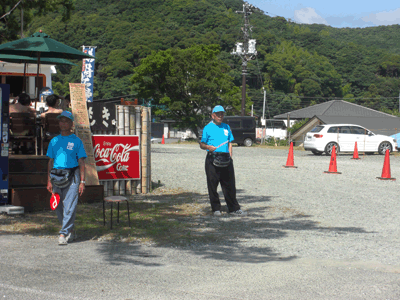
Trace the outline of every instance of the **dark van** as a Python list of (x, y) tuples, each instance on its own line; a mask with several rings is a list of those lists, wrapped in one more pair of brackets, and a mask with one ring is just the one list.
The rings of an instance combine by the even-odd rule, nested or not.
[(232, 133), (234, 137), (234, 141), (233, 142), (239, 145), (251, 146), (256, 140), (256, 122), (255, 117), (245, 116), (224, 116), (223, 122), (229, 125), (231, 129)]

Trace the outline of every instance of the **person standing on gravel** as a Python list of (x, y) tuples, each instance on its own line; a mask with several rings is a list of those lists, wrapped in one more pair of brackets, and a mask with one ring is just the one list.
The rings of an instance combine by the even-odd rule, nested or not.
[(231, 143), (234, 139), (229, 125), (222, 122), (225, 114), (225, 109), (220, 105), (218, 105), (213, 108), (211, 116), (212, 117), (212, 121), (204, 127), (201, 141), (200, 142), (200, 148), (207, 151), (207, 154), (205, 162), (205, 169), (207, 180), (207, 185), (212, 211), (215, 216), (221, 216), (221, 205), (217, 189), (217, 188), (220, 183), (228, 209), (229, 213), (237, 215), (244, 215), (245, 213), (241, 210), (236, 197), (235, 175), (232, 157), (232, 145)]
[(58, 117), (61, 134), (55, 137), (51, 140), (47, 151), (47, 155), (50, 159), (48, 165), (48, 177), (47, 190), (51, 193), (57, 193), (60, 197), (60, 202), (56, 209), (57, 216), (62, 226), (59, 234), (58, 245), (66, 245), (76, 237), (74, 231), (74, 225), (78, 200), (78, 195), (82, 195), (85, 189), (85, 159), (87, 156), (81, 139), (71, 132), (73, 124), (73, 116), (71, 112), (63, 111)]

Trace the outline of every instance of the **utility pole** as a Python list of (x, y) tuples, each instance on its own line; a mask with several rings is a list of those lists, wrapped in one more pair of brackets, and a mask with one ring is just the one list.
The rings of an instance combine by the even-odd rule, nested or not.
[(242, 28), (243, 34), (243, 42), (236, 43), (236, 52), (234, 48), (231, 53), (233, 55), (238, 55), (242, 60), (242, 96), (241, 115), (244, 116), (245, 114), (246, 85), (247, 62), (253, 59), (257, 55), (256, 46), (256, 39), (250, 39), (250, 32), (252, 28), (249, 23), (249, 16), (253, 13), (249, 10), (254, 7), (246, 2), (243, 5), (243, 11), (236, 11), (236, 13), (242, 13), (244, 16), (244, 27)]
[(264, 99), (263, 104), (263, 112), (261, 125), (265, 127), (264, 128), (262, 132), (262, 143), (261, 143), (263, 146), (265, 137), (266, 132), (266, 128), (265, 111), (266, 94), (266, 91), (264, 87), (263, 88)]

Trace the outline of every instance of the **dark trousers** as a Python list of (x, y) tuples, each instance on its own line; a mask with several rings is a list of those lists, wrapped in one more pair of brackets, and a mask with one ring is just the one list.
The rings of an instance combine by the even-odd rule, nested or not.
[(205, 170), (207, 178), (207, 184), (208, 190), (212, 211), (217, 211), (221, 210), (221, 205), (217, 191), (218, 184), (220, 183), (229, 212), (232, 212), (240, 209), (240, 206), (237, 201), (236, 196), (235, 176), (234, 171), (233, 161), (226, 167), (217, 167), (212, 164), (213, 159), (211, 155), (207, 155), (205, 162)]

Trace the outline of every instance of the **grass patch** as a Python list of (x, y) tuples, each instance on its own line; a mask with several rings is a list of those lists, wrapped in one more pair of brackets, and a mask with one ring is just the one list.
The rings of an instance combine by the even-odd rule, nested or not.
[[(218, 238), (211, 233), (218, 235), (218, 229), (203, 230), (208, 227), (204, 219), (214, 220), (210, 214), (208, 200), (204, 201), (204, 196), (177, 190), (167, 191), (157, 187), (151, 194), (131, 196), (129, 203), (131, 227), (128, 226), (128, 216), (125, 203), (120, 203), (120, 223), (117, 225), (117, 205), (114, 203), (113, 214), (113, 230), (110, 229), (110, 204), (106, 204), (106, 226), (103, 226), (103, 203), (79, 204), (75, 224), (79, 240), (95, 240), (102, 241), (107, 240), (129, 242), (135, 241), (159, 245), (185, 245), (197, 242), (208, 243), (213, 242)], [(60, 227), (55, 211), (42, 211), (29, 213), (19, 216), (0, 215), (0, 234), (26, 234), (36, 236), (57, 236)]]

